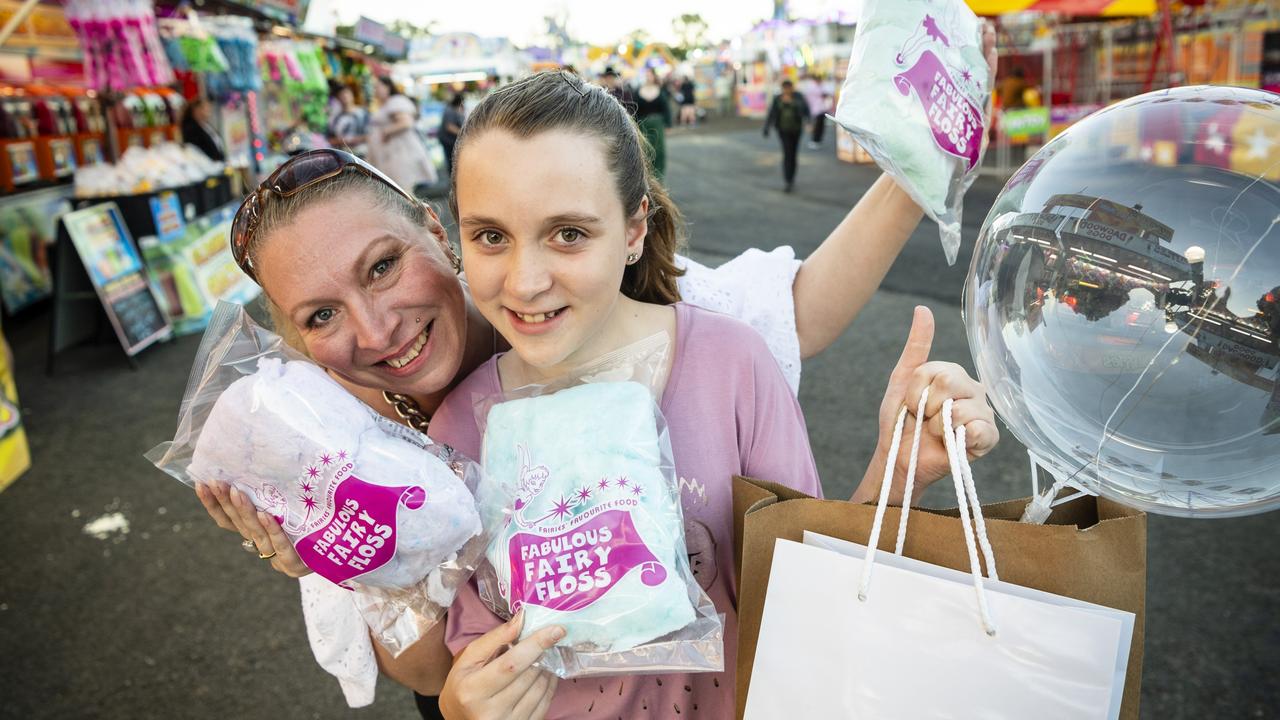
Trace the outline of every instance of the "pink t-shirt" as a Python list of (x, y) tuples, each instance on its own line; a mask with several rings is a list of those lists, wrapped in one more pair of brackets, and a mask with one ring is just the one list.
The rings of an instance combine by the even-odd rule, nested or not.
[[(736, 583), (733, 548), (732, 477), (737, 474), (775, 481), (820, 498), (821, 489), (800, 407), (764, 341), (752, 328), (735, 319), (682, 303), (676, 305), (676, 341), (672, 368), (660, 405), (669, 429), (685, 519), (686, 544), (695, 577), (725, 618), (726, 671), (719, 673), (604, 677), (562, 681), (547, 718), (689, 717), (734, 718), (735, 672), (737, 642)], [(431, 437), (477, 459), (482, 446), (471, 398), (502, 392), (495, 357), (472, 373), (444, 402), (431, 421)], [(455, 654), (501, 622), (480, 600), (473, 582), (463, 589), (448, 613), (446, 643)]]

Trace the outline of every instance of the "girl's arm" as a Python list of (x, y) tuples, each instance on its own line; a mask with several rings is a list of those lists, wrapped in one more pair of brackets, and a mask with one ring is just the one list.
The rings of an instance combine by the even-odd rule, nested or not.
[(532, 665), (544, 652), (552, 647), (564, 634), (563, 628), (556, 626), (544, 627), (518, 642), (523, 615), (519, 612), (516, 617), (474, 640), (457, 655), (440, 696), (441, 711), (451, 720), (542, 720), (549, 708), (559, 680), (553, 675)]

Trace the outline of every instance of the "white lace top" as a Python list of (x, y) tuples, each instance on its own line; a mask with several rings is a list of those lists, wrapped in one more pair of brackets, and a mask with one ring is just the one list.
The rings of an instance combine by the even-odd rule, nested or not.
[[(686, 275), (678, 280), (682, 299), (692, 304), (739, 318), (752, 326), (764, 337), (793, 391), (798, 392), (800, 373), (800, 354), (795, 322), (792, 285), (800, 264), (791, 247), (783, 246), (769, 252), (751, 249), (713, 270), (689, 258), (677, 257), (677, 263), (686, 269)], [(373, 703), (378, 672), (371, 639), (362, 618), (351, 601), (349, 592), (314, 574), (299, 579), (304, 617), (311, 647), (319, 664), (338, 679), (350, 707), (361, 707)]]

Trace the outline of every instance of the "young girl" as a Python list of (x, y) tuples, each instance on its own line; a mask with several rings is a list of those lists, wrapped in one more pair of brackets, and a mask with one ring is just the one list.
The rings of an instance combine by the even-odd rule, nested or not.
[(542, 73), (503, 88), (477, 106), (457, 142), (454, 211), (459, 223), (464, 267), (475, 306), (513, 348), (482, 365), (447, 397), (432, 421), (432, 436), (472, 457), (480, 457), (481, 440), (473, 400), (534, 383), (545, 383), (614, 350), (661, 332), (670, 338), (672, 350), (659, 403), (669, 429), (690, 548), (704, 563), (697, 579), (725, 617), (725, 672), (681, 675), (617, 677), (559, 683), (529, 667), (541, 649), (555, 642), (557, 630), (544, 629), (490, 664), (491, 654), (516, 635), (481, 603), (473, 585), (463, 592), (449, 612), (445, 641), (458, 656), (442, 697), (442, 708), (460, 717), (539, 717), (549, 705), (551, 717), (733, 717), (737, 626), (730, 479), (736, 474), (767, 478), (820, 498), (821, 491), (800, 407), (761, 337), (739, 321), (678, 302), (673, 254), (682, 237), (681, 214), (650, 173), (636, 126), (619, 103), (602, 90), (563, 72)]

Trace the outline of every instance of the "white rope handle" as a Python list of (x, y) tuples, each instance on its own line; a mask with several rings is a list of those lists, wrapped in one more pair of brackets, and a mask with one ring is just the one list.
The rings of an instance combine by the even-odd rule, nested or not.
[(899, 528), (894, 551), (896, 555), (902, 555), (905, 541), (910, 508), (912, 498), (925, 412), (929, 390), (926, 386), (922, 392), (917, 409), (916, 420), (904, 490), (904, 497), (901, 505), (902, 511), (900, 515)]
[[(858, 597), (860, 601), (866, 601), (881, 529), (891, 487), (892, 479), (904, 427), (907, 410), (905, 406), (900, 410), (895, 423), (895, 428), (888, 454), (877, 506), (867, 546), (868, 550), (859, 586)], [(908, 482), (913, 481), (909, 477)]]
[[(986, 633), (991, 637), (997, 633), (988, 605), (980, 571), (978, 556), (970, 514), (972, 512), (977, 522), (981, 522), (981, 507), (976, 504), (970, 505), (966, 485), (964, 481), (964, 469), (968, 464), (964, 445), (959, 445), (963, 440), (963, 428), (953, 436), (951, 419), (952, 399), (944, 401), (942, 411), (944, 430), (943, 436), (953, 477), (961, 523), (964, 530), (965, 539), (979, 610)], [(984, 553), (988, 559), (990, 569), (994, 572), (988, 544), (984, 541)]]
[[(966, 427), (962, 425), (954, 429), (956, 458), (963, 476), (962, 480), (970, 508), (972, 509), (978, 543), (986, 563), (986, 575), (989, 579), (999, 580), (993, 551), (986, 530), (985, 521), (977, 495), (970, 464), (967, 459)], [(950, 411), (943, 414), (944, 437), (950, 438), (952, 432)]]
[[(978, 554), (980, 545), (990, 579), (997, 579), (994, 555), (990, 545), (967, 458), (964, 427), (952, 428), (953, 399), (946, 399), (941, 410), (944, 429), (943, 436), (956, 494), (980, 615), (984, 629), (989, 636), (997, 634), (987, 601)], [(880, 534), (907, 413), (905, 405), (898, 413), (887, 459), (875, 516), (867, 545), (867, 552), (858, 591), (859, 600), (865, 602), (869, 593), (871, 577)], [(927, 392), (927, 388), (918, 405), (916, 433), (913, 439), (896, 551), (900, 554), (905, 538), (906, 518), (910, 508), (908, 499), (913, 488)]]

